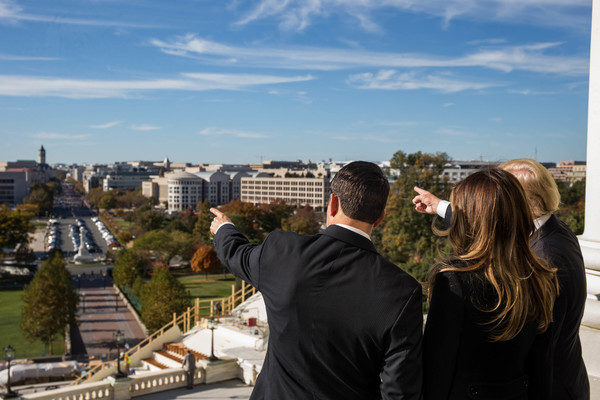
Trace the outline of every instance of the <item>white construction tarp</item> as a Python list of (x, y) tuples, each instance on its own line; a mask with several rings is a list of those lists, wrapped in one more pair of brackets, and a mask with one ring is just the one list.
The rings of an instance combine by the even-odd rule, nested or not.
[[(64, 361), (66, 362), (21, 364), (11, 365), (10, 371), (11, 377), (11, 382), (17, 383), (29, 379), (34, 379), (44, 377), (60, 377), (67, 376), (76, 371), (79, 371), (79, 367), (77, 361)], [(6, 369), (0, 371), (0, 386), (6, 385), (8, 378), (8, 370)]]

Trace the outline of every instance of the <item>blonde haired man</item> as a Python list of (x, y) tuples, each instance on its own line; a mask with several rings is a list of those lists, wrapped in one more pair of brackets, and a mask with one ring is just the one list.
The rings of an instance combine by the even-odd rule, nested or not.
[[(583, 259), (577, 238), (567, 226), (554, 215), (560, 204), (560, 195), (556, 183), (546, 168), (536, 161), (529, 159), (517, 159), (502, 163), (499, 167), (513, 174), (523, 186), (533, 215), (536, 232), (532, 235), (530, 244), (535, 253), (558, 269), (560, 292), (554, 307), (553, 338), (553, 365), (547, 367), (553, 369), (552, 399), (589, 399), (589, 382), (582, 356), (579, 329), (584, 310), (586, 295), (586, 281)], [(416, 210), (422, 213), (439, 214), (449, 226), (452, 222), (452, 209), (449, 202), (440, 199), (425, 190), (415, 187), (418, 194), (413, 200)]]

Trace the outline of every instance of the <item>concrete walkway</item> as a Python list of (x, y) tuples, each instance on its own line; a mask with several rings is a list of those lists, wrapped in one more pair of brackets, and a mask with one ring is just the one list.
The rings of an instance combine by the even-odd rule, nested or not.
[(99, 276), (94, 278), (90, 276), (81, 280), (81, 286), (78, 281), (74, 284), (79, 286), (80, 302), (77, 317), (79, 321), (79, 325), (72, 334), (72, 340), (73, 354), (93, 356), (99, 359), (106, 357), (110, 360), (117, 355), (113, 340), (113, 333), (119, 330), (123, 333), (127, 344), (132, 347), (145, 338), (145, 333), (123, 301), (119, 298), (110, 278), (103, 278)]
[(236, 399), (249, 399), (254, 387), (247, 386), (238, 380), (233, 380), (207, 385), (199, 385), (190, 390), (184, 388), (167, 391), (150, 395), (144, 396), (144, 400), (156, 400), (179, 399), (183, 399), (190, 400), (194, 399), (213, 400)]

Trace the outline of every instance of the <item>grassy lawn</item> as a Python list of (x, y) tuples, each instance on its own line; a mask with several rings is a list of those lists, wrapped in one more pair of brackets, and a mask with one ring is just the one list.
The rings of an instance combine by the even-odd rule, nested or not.
[(133, 226), (134, 224), (133, 222), (127, 221), (124, 218), (114, 216), (112, 217), (115, 224), (119, 230), (127, 230)]
[(34, 220), (33, 222), (32, 220), (32, 225), (37, 229), (42, 229), (46, 228), (47, 224), (47, 222), (43, 221)]
[(191, 297), (194, 298), (208, 299), (215, 298), (226, 297), (231, 295), (231, 286), (235, 284), (235, 278), (229, 274), (225, 275), (221, 274), (208, 275), (208, 279), (204, 274), (198, 274), (193, 273), (189, 274), (176, 274), (177, 279), (184, 284), (184, 285), (190, 292)]
[[(10, 343), (15, 349), (17, 358), (35, 357), (43, 355), (43, 344), (38, 341), (31, 343), (24, 337), (18, 326), (21, 319), (21, 303), (22, 290), (0, 290), (0, 348), (3, 349)], [(62, 338), (54, 343), (54, 354), (63, 354), (64, 350), (64, 343)], [(48, 347), (46, 355), (50, 355)]]

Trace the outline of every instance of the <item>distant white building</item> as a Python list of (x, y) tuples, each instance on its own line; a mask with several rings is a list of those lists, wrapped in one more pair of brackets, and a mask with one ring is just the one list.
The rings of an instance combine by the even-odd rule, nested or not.
[(113, 189), (128, 190), (134, 190), (142, 187), (142, 182), (146, 181), (150, 179), (150, 172), (114, 172), (107, 174), (103, 181), (103, 191), (108, 191)]
[(284, 201), (288, 204), (299, 207), (309, 205), (317, 211), (322, 211), (326, 209), (327, 205), (330, 187), (328, 177), (317, 178), (295, 177), (260, 177), (243, 177), (241, 180), (241, 200), (255, 204), (268, 204), (275, 200), (279, 199)]
[(228, 203), (231, 200), (229, 188), (229, 184), (230, 176), (223, 172), (215, 171), (213, 172), (199, 172), (194, 174), (204, 180), (204, 196), (203, 201), (208, 200), (213, 205), (220, 205)]
[(168, 184), (168, 211), (181, 211), (190, 208), (195, 208), (198, 202), (204, 200), (204, 180), (196, 175), (182, 171), (178, 171), (166, 177)]

